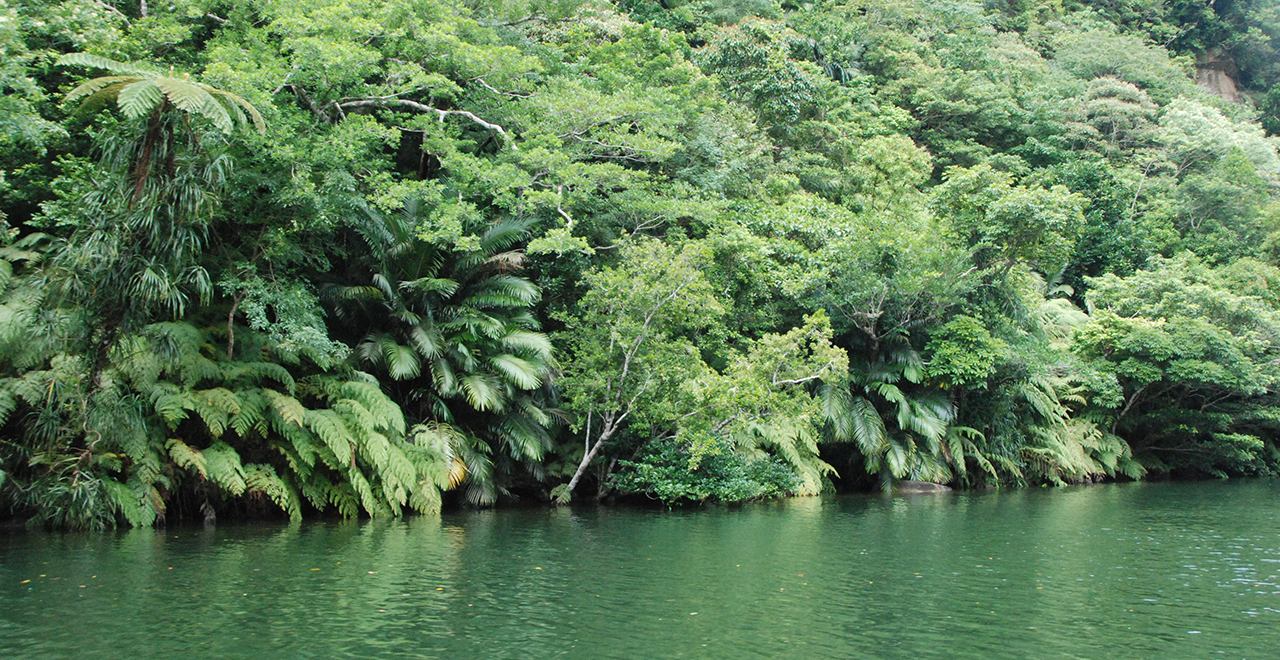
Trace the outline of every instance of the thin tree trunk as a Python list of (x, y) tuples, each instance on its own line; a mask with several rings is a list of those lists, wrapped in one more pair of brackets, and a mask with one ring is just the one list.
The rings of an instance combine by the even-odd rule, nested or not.
[(585, 453), (583, 458), (567, 486), (566, 493), (571, 494), (585, 472), (596, 457), (603, 446), (616, 430), (611, 419), (606, 424), (605, 428), (597, 440), (592, 446), (589, 451)]
[(131, 204), (140, 200), (144, 192), (146, 182), (150, 174), (153, 154), (156, 146), (162, 137), (163, 123), (163, 113), (167, 105), (167, 100), (156, 107), (149, 120), (147, 129), (144, 135), (143, 142), (135, 167), (135, 181)]
[(602, 501), (608, 494), (611, 491), (606, 482), (619, 461), (616, 457), (611, 460), (601, 476), (601, 481), (596, 496), (597, 503)]
[(228, 362), (233, 360), (235, 340), (234, 331), (234, 321), (239, 305), (243, 299), (243, 296), (233, 297), (233, 304), (228, 315), (227, 323), (228, 337), (227, 358)]

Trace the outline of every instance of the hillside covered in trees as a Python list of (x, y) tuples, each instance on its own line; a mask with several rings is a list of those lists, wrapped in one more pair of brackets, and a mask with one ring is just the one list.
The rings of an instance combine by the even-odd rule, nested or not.
[(1269, 474), (1280, 468), (1280, 139), (1280, 5), (1266, 0), (695, 0), (172, 0), (0, 0), (0, 511), (52, 526), (98, 528), (220, 513), (265, 515), (385, 515), (463, 505), (641, 496), (667, 501), (733, 501), (925, 480), (965, 487), (1078, 483), (1098, 480)]

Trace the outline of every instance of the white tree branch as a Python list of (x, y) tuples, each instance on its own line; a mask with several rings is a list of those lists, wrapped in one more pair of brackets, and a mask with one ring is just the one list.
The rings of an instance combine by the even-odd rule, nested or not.
[(485, 128), (497, 132), (507, 139), (508, 133), (501, 125), (487, 121), (468, 111), (439, 109), (412, 100), (392, 98), (379, 98), (377, 99), (367, 99), (345, 102), (337, 105), (341, 109), (368, 107), (375, 107), (388, 108), (397, 107), (425, 113), (436, 113), (442, 122), (447, 116), (454, 115), (466, 118)]

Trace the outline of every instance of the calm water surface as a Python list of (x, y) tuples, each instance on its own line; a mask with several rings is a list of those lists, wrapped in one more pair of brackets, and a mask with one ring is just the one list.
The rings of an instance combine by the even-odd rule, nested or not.
[(805, 499), (740, 508), (665, 512), (618, 509), (490, 511), (393, 521), (255, 525), (99, 534), (46, 534), (0, 529), (0, 658), (620, 658), (948, 658), (1280, 658), (1280, 480), (1253, 480), (1186, 484), (1137, 484), (930, 496)]

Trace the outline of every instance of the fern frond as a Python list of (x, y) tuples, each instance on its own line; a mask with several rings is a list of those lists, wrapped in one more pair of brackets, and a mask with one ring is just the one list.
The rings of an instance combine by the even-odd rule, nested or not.
[(17, 408), (19, 401), (18, 397), (8, 386), (12, 379), (7, 378), (0, 380), (0, 427), (3, 427), (9, 417)]
[(293, 425), (300, 428), (305, 426), (307, 410), (298, 400), (292, 397), (269, 390), (263, 390), (263, 394), (267, 397), (276, 413), (286, 424)]
[(261, 362), (235, 362), (224, 366), (222, 372), (223, 380), (229, 383), (244, 383), (259, 384), (266, 380), (273, 380), (284, 387), (288, 392), (292, 393), (296, 385), (293, 375), (284, 366), (275, 363)]
[(222, 90), (207, 88), (217, 96), (230, 99), (230, 101), (248, 115), (251, 122), (261, 135), (266, 133), (266, 125), (264, 117), (261, 114), (251, 103), (239, 96)]
[(374, 496), (372, 488), (367, 479), (358, 470), (352, 470), (347, 473), (348, 482), (358, 497), (360, 503), (368, 514), (372, 517), (377, 517), (384, 512), (385, 508), (383, 504)]
[(340, 414), (332, 410), (322, 409), (307, 411), (305, 417), (308, 428), (318, 436), (339, 460), (349, 460), (352, 456), (352, 446), (354, 439), (348, 427)]
[(271, 408), (271, 403), (261, 390), (241, 390), (236, 393), (239, 404), (239, 410), (231, 416), (230, 427), (240, 438), (246, 438), (266, 435), (268, 429), (267, 412)]
[(153, 405), (155, 410), (170, 428), (174, 429), (188, 417), (187, 410), (195, 404), (191, 400), (188, 392), (178, 392), (162, 394), (154, 398)]
[(170, 457), (177, 466), (186, 469), (194, 469), (204, 479), (208, 479), (208, 466), (205, 458), (200, 450), (191, 447), (180, 439), (172, 438), (165, 443)]
[(134, 527), (148, 527), (154, 524), (157, 516), (157, 508), (158, 494), (154, 494), (154, 489), (149, 486), (139, 487), (123, 484), (113, 479), (102, 479), (103, 486), (119, 512)]
[(116, 96), (116, 102), (125, 116), (134, 119), (145, 116), (164, 100), (164, 95), (160, 87), (151, 79), (143, 78), (122, 87)]
[(116, 99), (120, 91), (129, 84), (127, 81), (110, 84), (100, 88), (84, 97), (80, 104), (77, 108), (77, 112), (90, 112), (100, 108), (110, 101)]
[(217, 363), (197, 353), (186, 353), (181, 359), (178, 366), (182, 381), (189, 387), (197, 387), (206, 382), (216, 382), (222, 380), (223, 371)]
[(340, 395), (358, 402), (377, 419), (377, 427), (389, 430), (397, 436), (403, 436), (406, 428), (402, 411), (380, 388), (375, 382), (344, 381), (340, 385), (338, 391)]
[(95, 78), (84, 82), (72, 89), (64, 98), (67, 103), (90, 97), (104, 89), (114, 86), (123, 89), (133, 82), (141, 79), (135, 75), (120, 75)]
[(176, 107), (192, 114), (210, 119), (218, 129), (229, 132), (233, 126), (231, 117), (224, 107), (216, 101), (202, 85), (190, 81), (164, 77), (156, 77), (155, 83), (163, 93), (166, 99)]
[(102, 69), (113, 73), (134, 76), (159, 76), (156, 72), (131, 63), (121, 62), (104, 57), (88, 53), (69, 53), (61, 56), (56, 60), (56, 64), (61, 66), (76, 65)]
[(222, 442), (216, 442), (202, 452), (207, 470), (207, 475), (210, 481), (216, 484), (233, 496), (238, 496), (244, 493), (247, 487), (244, 470), (239, 454), (230, 446)]
[(341, 515), (348, 518), (357, 516), (361, 507), (353, 484), (344, 482), (339, 484), (331, 484), (326, 493), (330, 502), (336, 507)]
[(256, 492), (264, 494), (285, 511), (293, 521), (301, 521), (301, 509), (297, 495), (277, 474), (272, 466), (259, 464), (249, 464), (242, 467), (247, 491), (252, 493)]
[(213, 438), (219, 438), (225, 431), (232, 416), (240, 414), (242, 407), (238, 395), (224, 388), (215, 388), (207, 390), (192, 392), (190, 401), (194, 410), (201, 418)]

